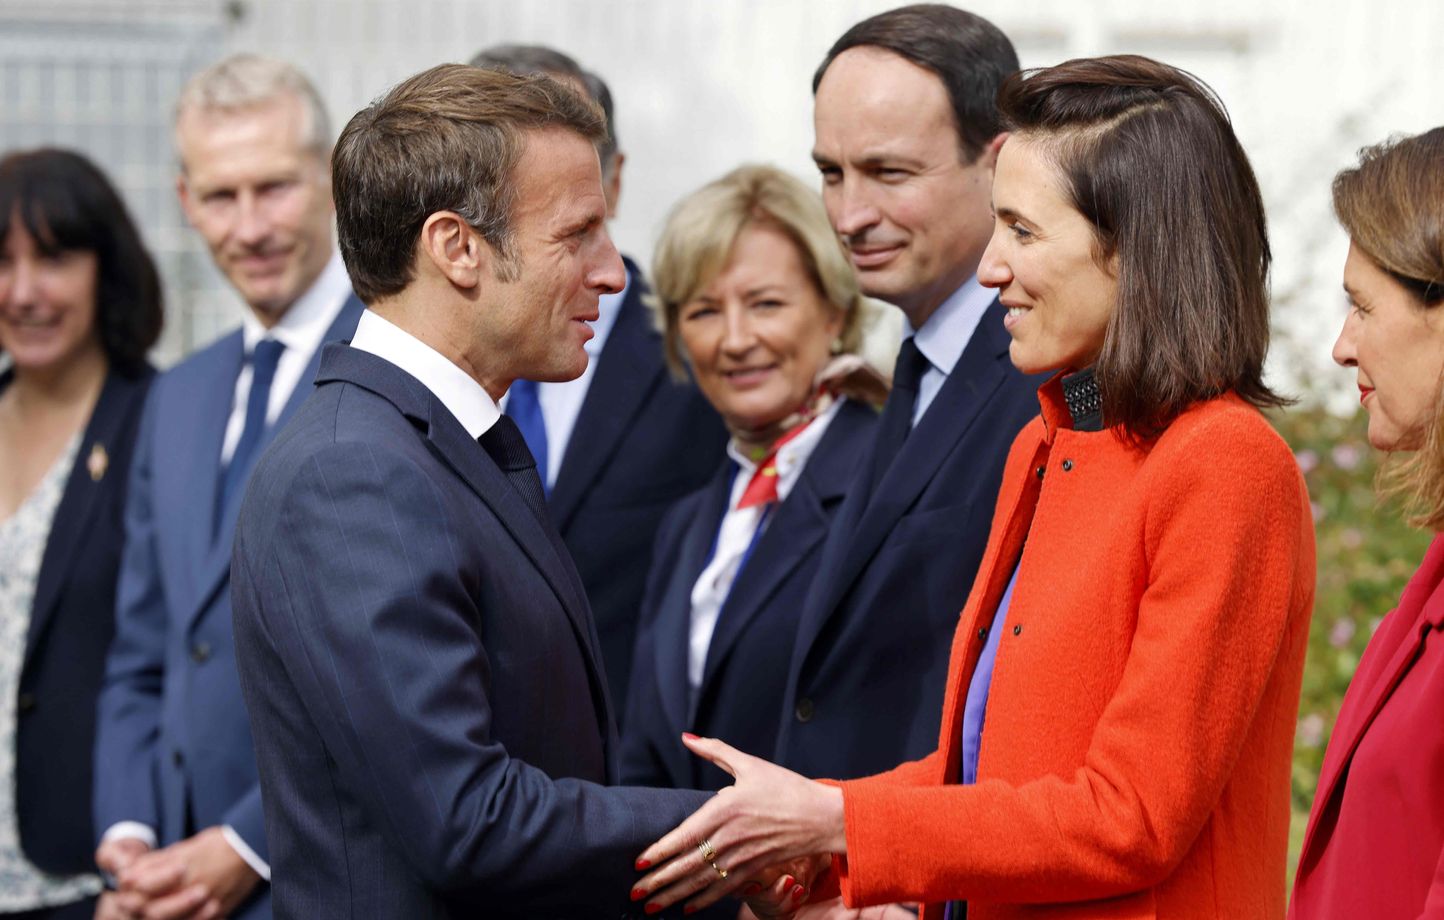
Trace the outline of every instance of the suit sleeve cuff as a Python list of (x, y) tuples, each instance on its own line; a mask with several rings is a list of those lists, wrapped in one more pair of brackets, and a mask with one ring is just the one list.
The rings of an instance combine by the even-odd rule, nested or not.
[(271, 879), (271, 868), (241, 837), (231, 825), (225, 825), (221, 828), (224, 839), (259, 877), (268, 883)]
[(118, 822), (107, 829), (99, 841), (103, 844), (112, 840), (121, 839), (138, 839), (151, 849), (155, 849), (159, 843), (154, 829), (147, 825), (140, 822), (127, 820)]

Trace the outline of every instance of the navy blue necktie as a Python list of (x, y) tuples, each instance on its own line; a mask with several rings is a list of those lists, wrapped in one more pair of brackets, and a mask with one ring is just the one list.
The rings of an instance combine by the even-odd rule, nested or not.
[(539, 388), (536, 382), (519, 378), (509, 388), (506, 414), (512, 418), (520, 432), (534, 461), (544, 494), (549, 494), (548, 482), (549, 454), (544, 418), (539, 400)]
[(869, 495), (873, 494), (899, 452), (911, 429), (921, 378), (931, 364), (916, 346), (912, 336), (902, 342), (896, 366), (891, 390), (880, 419), (868, 481), (870, 489)]
[(243, 488), (256, 459), (255, 454), (267, 427), (266, 419), (271, 390), (280, 356), (286, 346), (277, 340), (266, 338), (257, 343), (249, 360), (252, 368), (252, 377), (248, 396), (242, 433), (224, 473), (215, 517), (217, 527), (234, 495)]

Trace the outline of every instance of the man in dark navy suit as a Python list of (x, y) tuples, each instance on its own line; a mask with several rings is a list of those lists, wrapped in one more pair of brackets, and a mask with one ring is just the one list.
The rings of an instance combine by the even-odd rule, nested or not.
[[(706, 483), (722, 462), (726, 435), (719, 416), (692, 385), (672, 379), (665, 366), (662, 343), (646, 300), (652, 296), (645, 277), (633, 259), (623, 256), (627, 279), (621, 291), (601, 296), (594, 338), (587, 343), (588, 369), (576, 380), (555, 382), (517, 381), (501, 406), (516, 422), (538, 462), (554, 521), (573, 557), (587, 593), (599, 632), (612, 700), (625, 701), (635, 636), (655, 535), (667, 508)], [(542, 73), (578, 87), (604, 110), (609, 134), (598, 146), (609, 219), (616, 215), (625, 158), (617, 143), (612, 98), (608, 85), (562, 52), (540, 45), (502, 45), (484, 49), (470, 63), (523, 74)]]
[(252, 55), (237, 55), (201, 72), (186, 87), (177, 108), (175, 134), (181, 168), (178, 186), (182, 206), (221, 270), (246, 305), (242, 326), (161, 375), (150, 390), (141, 421), (126, 503), (126, 539), (117, 590), (116, 627), (98, 710), (94, 803), (99, 867), (119, 878), (120, 892), (103, 898), (101, 916), (189, 916), (197, 911), (252, 920), (270, 918), (269, 864), (251, 735), (239, 688), (232, 639), (229, 565), (235, 520), (255, 459), (310, 393), (322, 343), (350, 337), (361, 311), (334, 243), (329, 158), (331, 136), (325, 111), (313, 85), (293, 66)]
[(260, 462), (241, 512), (233, 559), (236, 645), (244, 695), (252, 718), (279, 917), (329, 918), (614, 917), (630, 913), (637, 853), (706, 800), (702, 792), (616, 788), (616, 736), (597, 637), (580, 580), (547, 510), (541, 477), (518, 426), (496, 404), (516, 379), (563, 381), (583, 373), (599, 297), (622, 288), (626, 271), (608, 236), (596, 141), (606, 132), (600, 110), (555, 80), (444, 64), (405, 81), (351, 120), (337, 144), (333, 165), (341, 248), (358, 295), (368, 304), (352, 342), (325, 350), (315, 392)]
[(995, 100), (999, 85), (1018, 65), (1011, 43), (992, 23), (955, 8), (931, 4), (900, 8), (858, 23), (833, 45), (814, 78), (816, 162), (830, 219), (847, 247), (865, 293), (895, 304), (906, 316), (905, 336), (876, 444), (835, 521), (801, 619), (791, 662), (776, 761), (806, 775), (850, 778), (876, 773), (935, 750), (951, 639), (984, 549), (1006, 453), (1019, 428), (1037, 411), (1036, 382), (1018, 373), (1009, 361), (1003, 308), (975, 275), (992, 231), (990, 188), (996, 154), (1003, 141)]

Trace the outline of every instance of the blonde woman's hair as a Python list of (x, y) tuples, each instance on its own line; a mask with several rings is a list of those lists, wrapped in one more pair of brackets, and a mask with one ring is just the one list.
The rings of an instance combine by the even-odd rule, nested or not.
[(861, 347), (864, 300), (848, 257), (830, 224), (820, 196), (798, 179), (773, 166), (745, 164), (678, 201), (668, 217), (654, 256), (652, 277), (656, 298), (652, 305), (663, 337), (666, 360), (675, 377), (684, 378), (687, 374), (678, 329), (680, 308), (695, 297), (723, 269), (742, 230), (760, 223), (778, 230), (795, 242), (803, 264), (823, 297), (844, 315), (843, 329), (839, 337), (840, 352), (856, 353)]
[[(1444, 310), (1444, 126), (1413, 137), (1397, 137), (1361, 151), (1359, 165), (1338, 173), (1333, 183), (1333, 208), (1354, 246), (1409, 292), (1420, 310)], [(1385, 462), (1378, 481), (1383, 495), (1403, 497), (1411, 525), (1444, 532), (1444, 380), (1436, 383), (1435, 411), (1422, 448), (1406, 460)]]

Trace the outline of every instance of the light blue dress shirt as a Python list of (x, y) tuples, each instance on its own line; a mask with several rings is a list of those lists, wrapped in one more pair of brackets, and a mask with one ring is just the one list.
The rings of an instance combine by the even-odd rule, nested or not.
[(915, 428), (961, 357), (984, 314), (996, 296), (992, 290), (982, 286), (975, 275), (957, 289), (924, 323), (920, 329), (914, 330), (905, 320), (903, 337), (912, 336), (915, 344), (931, 366), (921, 377), (911, 425)]

